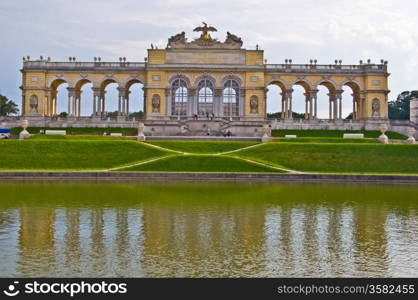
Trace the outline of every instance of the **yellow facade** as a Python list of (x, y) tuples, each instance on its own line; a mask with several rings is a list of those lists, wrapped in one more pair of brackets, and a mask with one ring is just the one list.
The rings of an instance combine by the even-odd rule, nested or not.
[[(317, 65), (315, 61), (304, 65), (294, 64), (287, 60), (285, 64), (266, 64), (263, 50), (250, 50), (242, 49), (240, 39), (230, 33), (224, 43), (214, 40), (196, 40), (188, 44), (181, 34), (171, 37), (167, 49), (148, 49), (148, 54), (145, 62), (102, 62), (98, 59), (93, 62), (52, 62), (48, 59), (33, 60), (25, 59), (22, 70), (22, 115), (38, 115), (51, 117), (56, 115), (57, 88), (62, 83), (67, 83), (69, 92), (69, 116), (79, 117), (81, 87), (86, 83), (91, 83), (95, 92), (93, 116), (103, 116), (105, 112), (105, 87), (111, 83), (117, 83), (119, 91), (119, 113), (125, 116), (129, 115), (129, 89), (132, 84), (138, 82), (144, 84), (144, 109), (147, 119), (169, 119), (173, 117), (184, 118), (212, 114), (217, 117), (231, 117), (242, 120), (264, 119), (266, 115), (266, 92), (269, 85), (278, 85), (282, 91), (282, 118), (292, 118), (292, 87), (300, 84), (305, 90), (306, 100), (306, 119), (316, 119), (316, 93), (319, 86), (325, 86), (329, 89), (331, 111), (329, 116), (333, 119), (341, 119), (341, 94), (344, 86), (350, 86), (353, 92), (353, 103), (354, 119), (387, 118), (388, 75), (386, 62), (378, 64), (342, 65), (338, 63), (331, 65)], [(174, 88), (176, 84), (184, 85), (185, 92), (181, 94)]]

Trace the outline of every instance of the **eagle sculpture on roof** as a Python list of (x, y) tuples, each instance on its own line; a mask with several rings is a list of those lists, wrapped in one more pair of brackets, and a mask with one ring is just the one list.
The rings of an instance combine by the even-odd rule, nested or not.
[(202, 22), (204, 26), (199, 26), (197, 27), (192, 31), (199, 32), (201, 31), (202, 33), (200, 37), (200, 39), (207, 40), (205, 41), (210, 40), (212, 39), (209, 33), (207, 32), (216, 32), (217, 30), (216, 28), (212, 26), (208, 26), (207, 23), (203, 22)]

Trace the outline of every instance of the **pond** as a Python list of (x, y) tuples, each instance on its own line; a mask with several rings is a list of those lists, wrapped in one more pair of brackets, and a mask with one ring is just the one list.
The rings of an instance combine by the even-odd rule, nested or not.
[(418, 187), (406, 185), (314, 184), (245, 184), (157, 183), (153, 184), (115, 183), (0, 183), (0, 277), (297, 277), (391, 277), (418, 277)]

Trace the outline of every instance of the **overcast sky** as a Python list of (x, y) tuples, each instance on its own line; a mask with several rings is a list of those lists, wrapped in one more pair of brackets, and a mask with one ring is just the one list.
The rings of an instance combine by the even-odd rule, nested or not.
[(124, 56), (130, 61), (143, 61), (147, 48), (152, 43), (164, 48), (169, 36), (185, 30), (189, 39), (198, 36), (191, 30), (205, 20), (219, 30), (211, 36), (224, 40), (227, 30), (243, 38), (245, 48), (254, 49), (257, 43), (264, 51), (269, 63), (282, 63), (285, 58), (292, 58), (294, 63), (306, 63), (312, 58), (318, 59), (318, 63), (331, 63), (336, 59), (342, 59), (345, 64), (355, 64), (361, 59), (379, 62), (382, 58), (389, 61), (391, 99), (404, 90), (418, 89), (418, 0), (295, 0), (291, 1), (275, 0), (266, 1), (172, 0), (160, 1), (116, 0), (0, 0), (0, 92), (19, 103), (22, 56), (30, 55), (33, 59), (41, 55), (48, 56), (57, 61), (67, 61), (69, 56), (75, 56), (78, 61), (91, 61), (94, 56), (101, 56), (102, 60), (117, 61), (119, 56)]

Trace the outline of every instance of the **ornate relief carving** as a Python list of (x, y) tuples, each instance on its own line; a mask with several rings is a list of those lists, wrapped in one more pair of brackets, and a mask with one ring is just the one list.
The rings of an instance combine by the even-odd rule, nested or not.
[(160, 99), (159, 95), (154, 95), (152, 99), (152, 112), (155, 113), (159, 113), (160, 111)]

